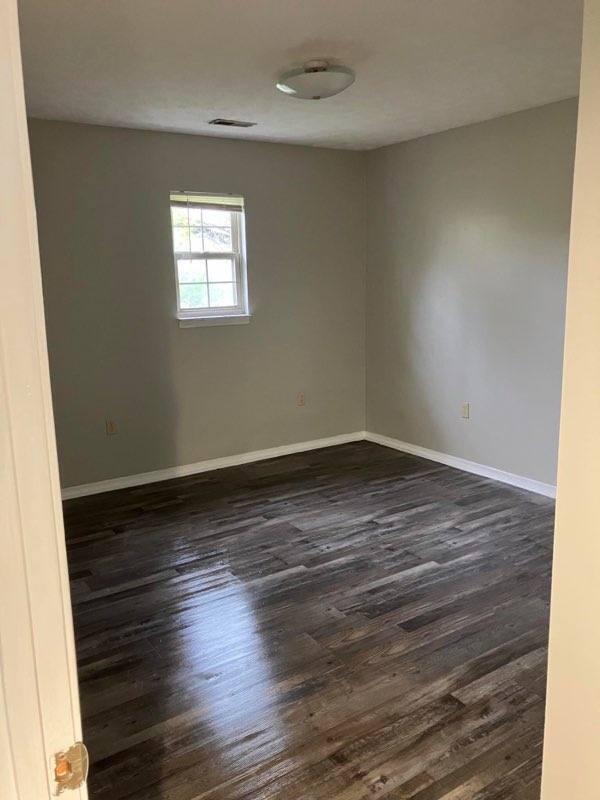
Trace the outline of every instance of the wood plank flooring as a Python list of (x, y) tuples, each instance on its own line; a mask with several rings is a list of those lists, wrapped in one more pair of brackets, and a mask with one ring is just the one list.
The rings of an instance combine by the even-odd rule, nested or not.
[(65, 510), (85, 738), (91, 754), (90, 794), (93, 800), (345, 800), (537, 800), (539, 796), (553, 515), (553, 503), (544, 498), (376, 445), (362, 442), (66, 502)]

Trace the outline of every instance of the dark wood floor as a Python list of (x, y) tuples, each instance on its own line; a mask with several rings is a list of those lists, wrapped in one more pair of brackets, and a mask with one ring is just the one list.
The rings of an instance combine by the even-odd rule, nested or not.
[(553, 513), (552, 501), (369, 443), (357, 443), (65, 503), (85, 737), (92, 759), (90, 786), (92, 800), (355, 800), (384, 797), (390, 800), (535, 800), (539, 794)]

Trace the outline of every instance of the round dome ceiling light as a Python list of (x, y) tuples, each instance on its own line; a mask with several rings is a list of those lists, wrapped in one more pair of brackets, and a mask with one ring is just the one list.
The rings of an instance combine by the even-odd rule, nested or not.
[(354, 83), (355, 73), (347, 66), (330, 64), (326, 61), (314, 60), (305, 63), (303, 67), (291, 70), (282, 74), (276, 84), (278, 90), (289, 96), (304, 99), (317, 100), (327, 98), (338, 94), (346, 89)]

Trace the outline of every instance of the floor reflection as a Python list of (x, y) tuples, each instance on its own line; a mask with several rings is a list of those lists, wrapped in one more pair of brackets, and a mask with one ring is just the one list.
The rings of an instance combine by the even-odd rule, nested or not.
[[(223, 756), (227, 761), (243, 759), (246, 738), (255, 758), (257, 746), (264, 749), (264, 757), (284, 749), (288, 739), (286, 728), (278, 714), (273, 662), (276, 652), (269, 652), (260, 630), (260, 618), (251, 594), (240, 579), (228, 571), (224, 584), (205, 593), (198, 605), (182, 613), (182, 668), (193, 671), (198, 677), (194, 687), (195, 702), (202, 710), (202, 725), (211, 727), (217, 739), (228, 744)], [(237, 742), (237, 747), (232, 749), (231, 742)]]

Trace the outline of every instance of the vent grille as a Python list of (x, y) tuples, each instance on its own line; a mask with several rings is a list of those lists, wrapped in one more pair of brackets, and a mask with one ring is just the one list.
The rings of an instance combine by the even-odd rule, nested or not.
[(215, 118), (211, 120), (210, 119), (209, 124), (214, 125), (223, 126), (244, 128), (248, 128), (256, 125), (256, 123), (252, 122), (229, 119), (223, 118)]

